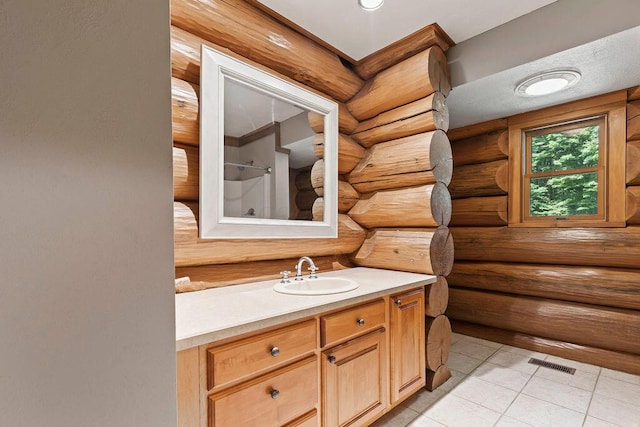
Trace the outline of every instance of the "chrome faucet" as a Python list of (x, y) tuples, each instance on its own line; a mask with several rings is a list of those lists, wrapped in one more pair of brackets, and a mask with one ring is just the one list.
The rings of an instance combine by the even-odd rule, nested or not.
[(305, 261), (308, 262), (309, 266), (310, 273), (309, 278), (313, 279), (317, 278), (316, 271), (319, 269), (315, 265), (311, 258), (306, 256), (301, 257), (296, 265), (296, 275), (294, 280), (299, 281), (303, 280), (302, 273), (302, 265)]

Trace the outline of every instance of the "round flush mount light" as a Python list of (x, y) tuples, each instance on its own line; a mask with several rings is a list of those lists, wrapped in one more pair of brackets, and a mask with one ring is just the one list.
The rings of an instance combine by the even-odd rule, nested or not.
[(373, 11), (379, 9), (383, 4), (384, 0), (358, 0), (358, 5), (359, 3), (360, 7), (367, 11)]
[(557, 92), (568, 88), (576, 84), (580, 80), (581, 76), (580, 71), (573, 69), (557, 69), (536, 74), (529, 77), (516, 86), (515, 91), (517, 95), (532, 97), (545, 95)]

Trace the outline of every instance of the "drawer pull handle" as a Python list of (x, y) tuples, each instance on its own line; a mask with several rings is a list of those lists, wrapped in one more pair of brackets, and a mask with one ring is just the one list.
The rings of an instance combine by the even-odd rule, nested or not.
[(363, 326), (365, 324), (365, 320), (363, 318), (359, 318), (360, 319), (357, 319), (356, 323), (358, 324), (356, 325)]
[(336, 363), (336, 357), (332, 355), (333, 356), (329, 356), (328, 359), (329, 363), (334, 364)]
[(400, 299), (396, 299), (395, 302), (396, 306), (400, 307), (402, 304), (402, 303)]
[(270, 353), (273, 357), (277, 357), (280, 353), (280, 349), (276, 346), (275, 346), (270, 349)]
[(280, 393), (279, 390), (275, 389), (273, 389), (270, 391), (270, 395), (273, 400), (278, 399)]

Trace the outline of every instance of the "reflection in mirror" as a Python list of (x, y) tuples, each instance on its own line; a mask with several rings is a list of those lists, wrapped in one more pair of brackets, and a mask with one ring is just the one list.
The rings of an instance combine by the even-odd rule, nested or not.
[(255, 89), (230, 78), (224, 78), (225, 103), (224, 128), (224, 185), (223, 192), (225, 217), (247, 217), (292, 220), (312, 220), (311, 207), (318, 196), (311, 186), (310, 169), (318, 159), (314, 152), (313, 143), (315, 135), (308, 122), (308, 110)]
[[(303, 88), (208, 47), (202, 46), (200, 132), (200, 211), (199, 226), (201, 238), (279, 238), (337, 237), (337, 104)], [(324, 116), (324, 134), (316, 135), (309, 125), (308, 113)], [(311, 180), (314, 165), (314, 178), (323, 188), (322, 209), (317, 209), (314, 217), (312, 207), (318, 196), (313, 188)]]

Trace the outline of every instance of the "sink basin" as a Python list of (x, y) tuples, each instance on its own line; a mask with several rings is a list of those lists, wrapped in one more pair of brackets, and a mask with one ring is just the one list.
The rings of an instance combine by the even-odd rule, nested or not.
[(314, 279), (305, 278), (302, 282), (293, 280), (289, 283), (277, 283), (274, 287), (275, 291), (280, 293), (298, 295), (325, 295), (346, 292), (353, 290), (359, 287), (358, 283), (350, 279), (337, 277), (321, 277)]

